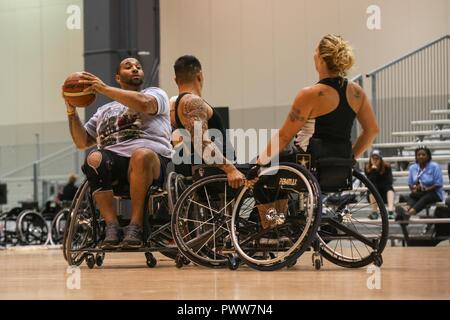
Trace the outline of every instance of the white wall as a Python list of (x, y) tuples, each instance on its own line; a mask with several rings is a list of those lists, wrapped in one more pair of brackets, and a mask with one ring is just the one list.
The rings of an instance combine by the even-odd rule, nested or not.
[[(1, 42), (0, 59), (2, 63), (2, 72), (4, 76), (0, 78), (0, 87), (2, 91), (0, 126), (11, 125), (32, 124), (65, 121), (65, 109), (60, 94), (60, 90), (62, 83), (68, 74), (83, 69), (84, 64), (83, 51), (83, 30), (69, 30), (66, 26), (66, 20), (69, 16), (66, 12), (68, 5), (78, 5), (82, 9), (82, 0), (1, 0), (0, 5), (0, 36)], [(26, 138), (20, 136), (20, 131), (16, 137), (11, 136), (7, 143), (18, 144), (25, 142)]]
[(1, 99), (0, 106), (0, 175), (31, 162), (37, 159), (36, 142), (36, 134), (39, 134), (42, 156), (67, 146), (71, 140), (67, 122), (65, 108), (61, 95), (61, 86), (68, 74), (82, 70), (84, 66), (83, 47), (83, 20), (80, 29), (70, 30), (65, 25), (69, 15), (66, 11), (69, 5), (79, 5), (82, 19), (83, 0), (0, 0), (0, 56), (2, 75), (0, 82)]
[[(314, 49), (323, 35), (329, 33), (339, 33), (352, 43), (356, 51), (357, 64), (351, 75), (368, 72), (450, 32), (450, 0), (419, 1), (415, 0), (271, 0), (162, 0), (161, 5), (161, 53), (160, 84), (171, 96), (177, 93), (173, 78), (173, 64), (178, 56), (189, 53), (198, 56), (202, 63), (206, 79), (205, 98), (214, 105), (228, 105), (231, 109), (232, 127), (278, 127), (285, 115), (298, 90), (317, 81), (312, 58)], [(379, 5), (381, 9), (382, 29), (378, 31), (371, 31), (366, 28), (367, 7), (373, 4)], [(275, 107), (279, 109), (260, 110)]]

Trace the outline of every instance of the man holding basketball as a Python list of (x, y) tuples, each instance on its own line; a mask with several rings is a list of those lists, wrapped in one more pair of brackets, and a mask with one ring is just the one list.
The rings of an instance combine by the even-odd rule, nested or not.
[[(167, 94), (161, 89), (153, 87), (141, 90), (144, 74), (140, 62), (133, 58), (127, 58), (120, 63), (116, 76), (116, 80), (120, 88), (108, 86), (100, 79), (94, 75), (84, 71), (79, 82), (90, 86), (84, 91), (105, 95), (114, 101), (99, 108), (92, 118), (83, 126), (76, 111), (76, 106), (72, 105), (65, 99), (71, 135), (76, 146), (80, 149), (85, 149), (97, 144), (97, 149), (91, 152), (87, 157), (82, 169), (88, 180), (96, 203), (106, 223), (106, 236), (101, 247), (109, 249), (121, 246), (125, 248), (137, 248), (142, 245), (143, 217), (144, 202), (148, 188), (153, 184), (162, 186), (164, 178), (166, 166), (172, 156), (173, 150), (171, 144), (171, 129), (169, 117), (169, 102)], [(130, 193), (132, 204), (132, 212), (130, 224), (126, 229), (122, 242), (117, 215), (114, 208), (113, 193), (113, 186), (130, 183)]]

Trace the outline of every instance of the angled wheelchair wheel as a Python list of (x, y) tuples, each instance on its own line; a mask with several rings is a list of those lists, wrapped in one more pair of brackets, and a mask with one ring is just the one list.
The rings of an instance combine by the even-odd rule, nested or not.
[(96, 246), (100, 240), (99, 237), (99, 225), (96, 221), (97, 216), (93, 206), (93, 202), (90, 196), (90, 190), (89, 185), (86, 180), (80, 187), (75, 197), (70, 209), (68, 221), (63, 242), (63, 249), (65, 258), (69, 265), (80, 265), (86, 257), (86, 249), (92, 248)]
[(47, 240), (49, 233), (49, 229), (45, 220), (40, 213), (30, 210), (22, 211), (17, 218), (16, 225), (16, 230), (18, 237), (20, 243), (27, 245), (39, 245), (44, 244)]
[[(335, 264), (343, 267), (352, 268), (357, 268), (382, 261), (381, 255), (386, 245), (389, 230), (389, 224), (388, 217), (385, 205), (375, 186), (361, 173), (354, 170), (353, 172), (352, 189), (335, 193), (323, 193), (323, 208), (322, 223), (318, 235), (318, 239), (320, 243), (320, 252), (326, 259)], [(367, 217), (372, 210), (378, 211), (380, 218), (377, 220), (369, 220)]]
[(259, 174), (258, 182), (251, 188), (243, 188), (237, 197), (231, 220), (231, 236), (233, 244), (242, 261), (252, 268), (263, 271), (272, 271), (294, 264), (303, 252), (308, 248), (315, 237), (321, 218), (321, 211), (320, 190), (317, 181), (311, 173), (303, 167), (295, 164), (283, 164), (264, 169)]
[(222, 268), (228, 265), (227, 253), (230, 249), (231, 242), (229, 232), (229, 225), (231, 218), (231, 212), (234, 202), (235, 190), (229, 187), (226, 175), (214, 175), (202, 179), (194, 183), (184, 191), (177, 202), (172, 215), (172, 233), (179, 249), (184, 256), (193, 262), (199, 265), (211, 268)]
[(67, 221), (70, 210), (67, 208), (61, 210), (57, 213), (52, 221), (51, 226), (51, 235), (52, 241), (54, 244), (58, 244), (62, 243), (62, 242)]

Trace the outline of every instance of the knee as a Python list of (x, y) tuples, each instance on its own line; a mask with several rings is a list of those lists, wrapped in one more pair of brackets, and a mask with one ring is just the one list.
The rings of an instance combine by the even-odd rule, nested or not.
[(130, 164), (133, 166), (143, 168), (149, 167), (154, 163), (156, 162), (158, 158), (157, 154), (153, 151), (149, 149), (140, 148), (142, 149), (138, 149), (133, 152), (130, 160)]
[(102, 162), (103, 158), (102, 153), (98, 151), (93, 151), (88, 155), (84, 164), (95, 170), (99, 168)]

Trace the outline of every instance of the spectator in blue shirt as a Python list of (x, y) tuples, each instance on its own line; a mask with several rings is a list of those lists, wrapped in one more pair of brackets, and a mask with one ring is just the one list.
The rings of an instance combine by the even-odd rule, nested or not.
[(432, 161), (431, 151), (425, 147), (420, 147), (415, 150), (415, 155), (416, 163), (410, 166), (409, 171), (408, 184), (411, 191), (410, 195), (407, 197), (407, 204), (406, 211), (402, 206), (397, 206), (396, 211), (397, 215), (395, 220), (407, 220), (410, 216), (415, 215), (429, 205), (444, 200), (443, 183), (443, 177), (441, 168), (437, 163)]

